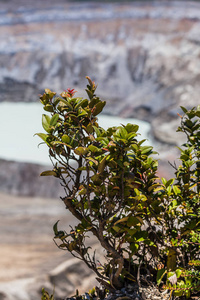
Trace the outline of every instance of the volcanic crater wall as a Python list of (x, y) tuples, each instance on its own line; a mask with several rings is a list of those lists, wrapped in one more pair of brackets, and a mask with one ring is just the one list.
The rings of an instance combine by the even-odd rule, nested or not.
[(116, 3), (111, 4), (57, 1), (55, 5), (53, 1), (43, 2), (36, 0), (32, 5), (31, 1), (15, 0), (16, 1), (1, 2), (0, 41), (0, 101), (38, 101), (38, 96), (46, 87), (59, 92), (69, 87), (80, 91), (84, 90), (86, 82), (85, 75), (89, 76), (98, 83), (97, 93), (108, 102), (104, 113), (126, 117), (133, 117), (151, 122), (153, 136), (162, 143), (179, 145), (182, 141), (174, 132), (180, 122), (176, 112), (180, 112), (179, 105), (191, 107), (199, 104), (200, 88), (199, 84), (200, 74), (200, 3), (196, 2), (162, 1), (138, 1), (124, 4)]

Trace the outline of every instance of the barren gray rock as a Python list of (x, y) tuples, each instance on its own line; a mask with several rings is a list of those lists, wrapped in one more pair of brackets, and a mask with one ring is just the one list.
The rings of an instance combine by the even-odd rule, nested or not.
[(14, 195), (29, 196), (35, 197), (35, 196), (51, 198), (58, 198), (65, 193), (60, 184), (60, 181), (54, 177), (40, 177), (40, 173), (48, 169), (51, 169), (52, 167), (43, 166), (35, 164), (10, 161), (0, 159), (0, 191), (5, 193), (9, 193)]
[[(88, 75), (99, 83), (98, 94), (107, 99), (106, 113), (143, 119), (152, 122), (153, 132), (156, 138), (168, 142), (169, 138), (165, 134), (165, 129), (158, 128), (158, 124), (167, 124), (169, 132), (173, 130), (173, 121), (177, 119), (177, 113), (180, 105), (191, 107), (198, 104), (200, 91), (199, 82), (200, 66), (199, 62), (200, 48), (199, 39), (200, 17), (200, 3), (196, 2), (162, 1), (132, 2), (124, 4), (88, 3), (72, 3), (60, 0), (55, 3), (50, 1), (41, 4), (41, 1), (34, 1), (34, 6), (30, 1), (16, 0), (12, 2), (2, 2), (0, 32), (0, 101), (37, 101), (37, 95), (47, 87), (59, 92), (69, 87), (81, 90), (85, 87), (85, 76)], [(169, 141), (176, 144), (176, 140), (172, 135)]]

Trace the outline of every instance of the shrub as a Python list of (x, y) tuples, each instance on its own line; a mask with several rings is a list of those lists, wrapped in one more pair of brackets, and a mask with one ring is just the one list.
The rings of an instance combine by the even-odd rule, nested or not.
[[(89, 99), (74, 97), (75, 91), (69, 89), (58, 96), (47, 88), (40, 98), (45, 110), (51, 115), (43, 114), (42, 119), (42, 124), (46, 133), (37, 134), (49, 148), (49, 154), (54, 169), (42, 172), (42, 176), (52, 175), (60, 179), (66, 195), (61, 198), (66, 207), (80, 223), (68, 232), (58, 229), (58, 222), (54, 225), (55, 241), (59, 248), (68, 250), (74, 256), (80, 259), (97, 274), (98, 281), (105, 287), (111, 290), (120, 288), (130, 281), (137, 281), (139, 285), (145, 278), (149, 281), (155, 282), (163, 288), (169, 289), (174, 296), (180, 296), (184, 295), (188, 298), (192, 294), (200, 292), (200, 262), (199, 258), (200, 240), (200, 123), (200, 106), (188, 110), (182, 107), (183, 113), (178, 131), (184, 132), (186, 136), (186, 142), (180, 149), (180, 166), (173, 165), (175, 177), (169, 180), (159, 179), (157, 174), (158, 162), (152, 147), (143, 145), (144, 140), (138, 141), (138, 125), (130, 124), (113, 127), (106, 130), (99, 126), (97, 117), (103, 109), (105, 102), (95, 95), (96, 85), (88, 76), (88, 84), (86, 90)], [(94, 250), (93, 254), (87, 245), (88, 233), (92, 233), (97, 239), (105, 251), (106, 262), (97, 262)]]

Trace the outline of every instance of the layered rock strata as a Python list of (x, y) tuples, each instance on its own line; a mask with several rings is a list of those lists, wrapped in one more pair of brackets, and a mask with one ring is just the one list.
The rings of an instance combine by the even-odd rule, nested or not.
[(34, 0), (34, 3), (17, 0), (12, 3), (2, 3), (0, 29), (0, 101), (37, 101), (37, 96), (46, 87), (58, 91), (71, 87), (81, 90), (86, 84), (85, 76), (88, 75), (97, 81), (99, 86), (98, 94), (107, 99), (106, 113), (129, 117), (135, 117), (152, 122), (152, 131), (155, 137), (163, 142), (176, 144), (176, 139), (173, 135), (169, 138), (165, 135), (166, 131), (165, 126), (160, 127), (161, 123), (168, 126), (169, 132), (173, 132), (174, 123), (178, 124), (177, 114), (180, 105), (190, 107), (198, 104), (200, 89), (199, 85), (200, 67), (199, 61), (200, 51), (199, 39), (200, 19), (200, 4), (196, 2), (162, 1), (132, 2), (124, 4), (82, 3), (72, 3), (63, 1), (43, 3)]

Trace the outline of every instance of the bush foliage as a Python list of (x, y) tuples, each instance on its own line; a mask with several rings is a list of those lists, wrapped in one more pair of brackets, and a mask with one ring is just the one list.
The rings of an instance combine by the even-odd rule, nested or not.
[[(137, 281), (139, 285), (145, 278), (149, 281), (156, 282), (162, 288), (169, 289), (174, 296), (190, 296), (200, 291), (200, 260), (199, 256), (200, 242), (200, 106), (188, 110), (182, 107), (183, 114), (180, 118), (180, 126), (177, 130), (185, 133), (186, 141), (180, 149), (180, 166), (174, 165), (174, 178), (169, 180), (158, 178), (157, 170), (158, 164), (152, 146), (143, 146), (144, 140), (138, 141), (138, 126), (134, 124), (128, 124), (105, 129), (99, 126), (97, 117), (102, 111), (105, 104), (95, 93), (96, 85), (88, 76), (88, 84), (86, 90), (89, 99), (74, 97), (75, 91), (69, 89), (58, 96), (47, 88), (40, 100), (48, 114), (42, 114), (42, 125), (46, 132), (37, 134), (49, 148), (49, 154), (54, 169), (42, 172), (42, 176), (52, 175), (60, 179), (66, 195), (61, 198), (67, 208), (79, 222), (75, 227), (68, 232), (58, 229), (58, 222), (54, 225), (55, 241), (59, 248), (68, 250), (74, 256), (82, 260), (95, 272), (100, 283), (110, 290), (120, 288), (130, 281)], [(87, 245), (88, 233), (93, 234), (98, 240), (105, 253), (106, 260), (102, 262), (96, 261), (95, 250), (91, 255), (91, 249)]]

